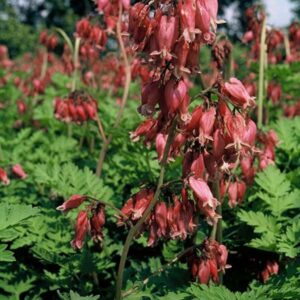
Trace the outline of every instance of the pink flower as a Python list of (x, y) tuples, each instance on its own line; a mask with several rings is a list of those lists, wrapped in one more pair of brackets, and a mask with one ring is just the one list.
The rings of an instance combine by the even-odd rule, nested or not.
[(102, 232), (104, 224), (105, 224), (105, 215), (104, 206), (100, 204), (96, 209), (96, 210), (93, 214), (92, 218), (90, 220), (91, 231), (91, 235), (94, 241), (102, 241), (103, 239), (103, 232)]
[(266, 267), (265, 268), (261, 273), (262, 279), (264, 283), (268, 280), (270, 276), (278, 274), (279, 268), (279, 266), (277, 262), (275, 261), (267, 261)]
[(227, 263), (228, 255), (228, 251), (226, 246), (221, 244), (218, 247), (218, 251), (217, 262), (220, 269), (224, 272), (226, 267), (228, 267)]
[(241, 114), (237, 113), (236, 115), (229, 114), (225, 116), (224, 120), (227, 132), (228, 137), (230, 138), (234, 145), (238, 148), (240, 147), (240, 143), (242, 142), (245, 135), (246, 127), (246, 125), (245, 120)]
[(210, 109), (204, 112), (203, 113), (200, 119), (199, 129), (200, 135), (200, 142), (203, 144), (206, 140), (207, 139), (212, 139), (212, 137), (211, 136), (215, 121), (216, 115), (216, 109), (213, 107), (210, 108)]
[(209, 260), (201, 260), (201, 264), (200, 262), (198, 269), (198, 274), (197, 274), (199, 282), (199, 283), (204, 284), (208, 284), (209, 280), (210, 280), (211, 272), (210, 265), (208, 261)]
[(202, 179), (201, 178), (197, 179), (193, 176), (189, 178), (189, 184), (191, 188), (196, 195), (198, 200), (202, 203), (204, 207), (207, 206), (211, 207), (212, 208), (216, 208), (218, 202), (216, 198), (214, 198), (212, 193), (209, 187), (206, 182)]
[(193, 110), (191, 118), (187, 124), (185, 128), (185, 132), (186, 131), (190, 133), (191, 133), (195, 130), (196, 130), (198, 134), (199, 130), (199, 128), (200, 120), (203, 114), (203, 110), (202, 106), (198, 106)]
[(178, 133), (174, 139), (174, 140), (171, 146), (171, 153), (172, 157), (177, 157), (175, 156), (179, 155), (181, 147), (185, 144), (187, 137), (184, 135), (180, 133)]
[(20, 100), (18, 100), (17, 103), (18, 111), (19, 115), (22, 115), (26, 112), (27, 108), (26, 103), (24, 101)]
[(247, 31), (244, 35), (242, 40), (244, 43), (248, 43), (250, 42), (254, 39), (254, 35), (253, 31)]
[(86, 18), (84, 18), (80, 20), (76, 23), (76, 32), (80, 38), (81, 37), (87, 39), (89, 37), (91, 29), (91, 26), (89, 20)]
[(157, 121), (153, 119), (148, 119), (139, 125), (135, 131), (130, 133), (130, 137), (133, 142), (135, 142), (139, 140), (140, 136), (144, 136), (145, 135), (156, 125)]
[(130, 7), (130, 0), (121, 0), (123, 6), (127, 11)]
[(104, 10), (104, 8), (108, 5), (110, 1), (108, 0), (97, 0), (98, 11), (100, 12)]
[(225, 147), (225, 141), (220, 129), (216, 129), (213, 136), (213, 155), (214, 157), (217, 161), (221, 159), (224, 153)]
[(159, 85), (158, 81), (154, 82), (151, 82), (143, 85), (142, 90), (142, 104), (138, 109), (139, 113), (146, 116), (152, 115), (154, 112), (155, 107), (161, 97), (162, 90)]
[(229, 184), (228, 192), (229, 202), (230, 203), (228, 203), (231, 208), (235, 207), (238, 203), (241, 203), (244, 197), (246, 190), (246, 184), (242, 181), (236, 181), (238, 182), (233, 182)]
[(151, 215), (150, 220), (149, 231), (149, 235), (147, 243), (148, 246), (154, 246), (157, 242), (159, 237), (158, 234), (158, 226), (154, 219), (154, 217), (155, 216)]
[(7, 174), (4, 169), (0, 168), (0, 181), (2, 181), (4, 185), (9, 185), (10, 183), (10, 181), (7, 175)]
[(252, 184), (253, 182), (256, 171), (254, 167), (253, 166), (253, 162), (254, 160), (252, 156), (243, 156), (240, 162), (241, 167), (244, 178), (247, 183), (248, 184)]
[[(93, 104), (87, 102), (83, 102), (83, 107), (85, 112), (90, 119), (95, 120), (96, 120), (96, 117), (97, 111), (96, 107), (92, 105)], [(70, 108), (69, 109), (70, 111)]]
[(195, 41), (189, 44), (189, 51), (186, 64), (187, 64), (187, 68), (188, 68), (193, 72), (199, 72), (199, 56), (200, 47), (199, 43)]
[(249, 107), (255, 106), (255, 102), (254, 98), (250, 96), (241, 81), (235, 78), (230, 78), (229, 82), (226, 82), (224, 87), (224, 91), (225, 93), (228, 97), (231, 102), (236, 106), (241, 107), (245, 109)]
[(253, 146), (255, 144), (257, 129), (256, 124), (251, 119), (246, 123), (246, 127), (242, 138), (243, 142), (251, 146)]
[(175, 112), (180, 112), (181, 117), (184, 122), (187, 118), (189, 101), (188, 90), (186, 83), (185, 83), (183, 79), (178, 82), (174, 79), (170, 79), (166, 85), (165, 87), (164, 94), (164, 98), (165, 110), (164, 114), (167, 116), (172, 116)]
[(174, 51), (174, 56), (175, 54), (176, 58), (174, 58), (175, 63), (180, 72), (190, 73), (190, 70), (185, 67), (186, 65), (190, 47), (189, 43), (184, 39), (181, 39), (180, 41), (176, 43)]
[(183, 35), (184, 39), (188, 42), (192, 42), (195, 38), (195, 28), (196, 8), (196, 0), (180, 0), (178, 4), (179, 12), (180, 13), (181, 25), (183, 28)]
[(156, 204), (154, 213), (155, 219), (156, 222), (158, 226), (158, 230), (157, 233), (158, 237), (165, 236), (166, 236), (167, 230), (167, 214), (168, 210), (166, 205), (165, 202), (160, 202)]
[(178, 17), (173, 16), (169, 16), (163, 15), (160, 19), (160, 21), (157, 32), (156, 39), (160, 50), (162, 55), (162, 57), (166, 58), (167, 60), (171, 60), (172, 57), (170, 53), (178, 37), (179, 33), (178, 27), (179, 27)]
[(210, 17), (215, 21), (217, 20), (218, 6), (218, 0), (199, 0), (200, 3), (206, 8), (209, 13)]
[(20, 164), (15, 164), (12, 168), (12, 173), (17, 177), (21, 179), (25, 179), (27, 176), (27, 175)]
[(202, 34), (209, 33), (210, 31), (211, 18), (209, 13), (205, 6), (203, 5), (202, 0), (197, 0), (196, 7), (196, 27), (200, 29), (202, 33)]
[(201, 154), (195, 159), (194, 159), (191, 165), (191, 170), (194, 174), (194, 177), (197, 178), (202, 178), (205, 170), (204, 160), (203, 158), (203, 154)]
[(268, 86), (267, 92), (268, 94), (268, 98), (271, 99), (273, 104), (275, 104), (279, 102), (281, 98), (282, 94), (282, 89), (281, 85), (273, 83), (270, 83)]
[(134, 206), (132, 210), (132, 220), (137, 220), (141, 218), (145, 211), (148, 207), (152, 199), (153, 199), (154, 193), (152, 190), (144, 189), (140, 191), (134, 196)]
[(80, 195), (74, 194), (76, 195), (73, 195), (66, 201), (61, 205), (56, 208), (58, 210), (65, 212), (70, 211), (68, 210), (73, 209), (78, 207), (88, 198), (85, 196)]
[(90, 226), (88, 218), (88, 213), (85, 211), (80, 211), (78, 214), (76, 222), (75, 231), (75, 238), (71, 243), (72, 247), (75, 249), (80, 249), (83, 247), (84, 239), (90, 228)]
[(159, 133), (156, 138), (156, 150), (158, 155), (158, 159), (160, 162), (163, 158), (163, 156), (166, 144), (167, 138), (167, 136), (161, 133)]

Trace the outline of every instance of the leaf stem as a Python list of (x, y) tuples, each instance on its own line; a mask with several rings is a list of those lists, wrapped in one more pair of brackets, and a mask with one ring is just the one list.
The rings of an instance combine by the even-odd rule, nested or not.
[[(217, 223), (214, 224), (213, 227), (211, 234), (211, 239), (213, 239), (217, 241), (217, 242), (221, 244), (223, 239), (222, 224), (222, 203), (220, 203), (220, 204), (216, 209), (217, 214), (220, 216), (220, 219), (218, 219)], [(220, 181), (218, 173), (215, 180), (213, 183), (213, 194), (220, 202)], [(222, 271), (220, 272), (219, 273), (219, 283), (222, 284), (223, 280), (223, 275)]]
[(258, 127), (261, 128), (263, 123), (263, 105), (265, 86), (265, 79), (264, 81), (265, 74), (265, 70), (266, 48), (266, 17), (264, 17), (261, 34), (260, 45), (260, 50), (259, 69), (259, 73), (258, 94)]
[(162, 159), (160, 173), (156, 189), (154, 196), (142, 217), (141, 218), (134, 227), (131, 228), (126, 239), (123, 249), (122, 254), (119, 265), (117, 278), (116, 289), (116, 295), (115, 299), (118, 300), (122, 299), (122, 290), (124, 270), (127, 257), (131, 243), (136, 234), (138, 233), (146, 219), (147, 219), (158, 200), (163, 183), (164, 179), (165, 170), (167, 163), (168, 156), (170, 148), (175, 136), (177, 123), (177, 116), (173, 120), (167, 140)]
[(79, 60), (79, 54), (80, 40), (82, 40), (78, 37), (76, 37), (75, 42), (74, 53), (73, 60), (74, 68), (72, 82), (71, 90), (73, 93), (76, 89), (77, 78), (78, 74)]
[[(121, 106), (117, 115), (115, 122), (113, 126), (114, 129), (118, 128), (121, 122), (125, 107), (128, 99), (129, 91), (131, 80), (131, 67), (128, 58), (124, 43), (122, 36), (122, 6), (120, 3), (119, 10), (119, 14), (118, 21), (116, 27), (117, 38), (119, 43), (124, 62), (125, 68), (125, 77), (126, 75), (124, 90), (122, 98)], [(100, 152), (96, 169), (96, 175), (100, 177), (101, 175), (104, 162), (108, 149), (114, 135), (111, 133), (108, 138), (107, 137), (102, 146), (101, 152)]]

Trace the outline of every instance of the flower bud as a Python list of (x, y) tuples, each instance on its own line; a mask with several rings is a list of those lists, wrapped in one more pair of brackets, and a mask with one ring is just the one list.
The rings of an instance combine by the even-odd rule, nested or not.
[(8, 178), (7, 174), (4, 169), (0, 168), (0, 180), (4, 185), (8, 185), (10, 184), (10, 180)]
[(214, 208), (216, 207), (218, 202), (216, 198), (214, 198), (210, 189), (206, 182), (203, 179), (199, 178), (197, 179), (193, 176), (189, 178), (189, 184), (191, 188), (196, 195), (197, 196), (197, 200), (202, 202), (204, 207), (206, 205), (212, 208)]
[(246, 89), (242, 83), (242, 82), (235, 78), (230, 78), (229, 82), (226, 82), (224, 86), (224, 91), (233, 105), (244, 108), (245, 109), (249, 107), (255, 106), (255, 103), (254, 98), (249, 95)]
[(75, 249), (80, 249), (83, 247), (84, 239), (90, 228), (88, 217), (88, 213), (85, 211), (80, 211), (78, 214), (76, 222), (75, 231), (75, 238), (71, 243), (72, 247)]
[(65, 212), (70, 211), (68, 210), (73, 209), (78, 207), (88, 198), (85, 196), (80, 195), (74, 194), (76, 195), (73, 195), (61, 205), (56, 208), (58, 210)]
[(15, 164), (12, 168), (12, 172), (17, 178), (21, 179), (25, 179), (27, 176), (27, 175), (20, 164)]

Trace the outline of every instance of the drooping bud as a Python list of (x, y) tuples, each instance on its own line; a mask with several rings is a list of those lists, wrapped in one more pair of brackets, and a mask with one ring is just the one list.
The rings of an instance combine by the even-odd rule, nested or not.
[(201, 201), (203, 204), (203, 206), (210, 206), (208, 207), (214, 208), (216, 207), (218, 202), (216, 198), (214, 198), (212, 193), (209, 187), (206, 182), (203, 179), (199, 178), (197, 179), (193, 176), (189, 178), (189, 184), (191, 188), (196, 195), (198, 199), (197, 200)]
[(7, 174), (4, 169), (0, 168), (0, 181), (5, 185), (9, 185), (10, 183), (10, 181), (7, 175)]
[(244, 109), (255, 106), (255, 102), (254, 98), (250, 96), (241, 81), (235, 78), (230, 78), (229, 82), (226, 82), (224, 86), (224, 91), (227, 96), (234, 106), (241, 107)]
[(84, 241), (85, 237), (88, 232), (90, 228), (88, 217), (88, 213), (85, 211), (80, 211), (78, 214), (76, 222), (75, 231), (75, 238), (71, 243), (72, 247), (75, 249), (81, 249), (83, 246)]
[(166, 144), (167, 138), (167, 136), (161, 133), (159, 133), (156, 138), (156, 150), (158, 155), (158, 159), (160, 162), (163, 158), (163, 156)]
[(17, 178), (21, 179), (25, 179), (27, 176), (27, 175), (20, 164), (15, 164), (12, 168), (12, 172)]
[(94, 241), (97, 242), (101, 242), (103, 239), (103, 227), (105, 223), (105, 214), (104, 205), (99, 204), (96, 209), (93, 213), (93, 215), (90, 220), (90, 227), (91, 235)]
[(73, 195), (61, 205), (56, 208), (58, 210), (65, 212), (70, 211), (68, 210), (73, 209), (79, 207), (87, 198), (86, 196), (80, 195), (74, 194), (76, 195)]

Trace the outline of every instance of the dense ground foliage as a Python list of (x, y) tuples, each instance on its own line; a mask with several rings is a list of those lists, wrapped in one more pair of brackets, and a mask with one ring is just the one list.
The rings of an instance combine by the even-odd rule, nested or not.
[[(251, 44), (251, 49), (245, 44), (231, 45), (226, 37), (217, 36), (217, 41), (200, 40), (204, 44), (198, 56), (202, 76), (196, 70), (193, 75), (179, 62), (165, 49), (155, 56), (144, 46), (133, 28), (126, 27), (126, 18), (122, 18), (122, 4), (126, 15), (128, 3), (115, 1), (116, 8), (94, 20), (84, 19), (77, 24), (74, 37), (68, 38), (62, 30), (41, 33), (39, 46), (36, 52), (11, 61), (4, 45), (0, 49), (0, 181), (0, 299), (113, 299), (123, 247), (128, 231), (136, 226), (149, 204), (141, 204), (141, 216), (136, 216), (137, 208), (126, 210), (127, 201), (141, 192), (155, 190), (164, 162), (166, 166), (159, 204), (167, 202), (168, 209), (184, 201), (185, 196), (198, 205), (188, 223), (195, 223), (190, 229), (185, 220), (179, 230), (173, 216), (170, 234), (157, 232), (164, 226), (158, 220), (145, 224), (135, 237), (126, 260), (122, 290), (124, 299), (295, 299), (300, 293), (300, 262), (299, 258), (300, 224), (300, 110), (299, 106), (300, 60), (300, 25), (295, 23), (290, 29), (288, 50), (285, 42), (287, 37), (267, 30), (268, 63), (262, 72), (259, 52), (255, 46), (261, 45), (264, 15), (253, 15), (248, 11), (249, 29), (243, 40)], [(232, 110), (232, 121), (238, 116), (245, 118), (247, 126), (253, 121), (260, 123), (257, 141), (229, 139), (228, 147), (217, 145), (216, 150), (222, 148), (229, 163), (224, 161), (211, 172), (223, 174), (217, 189), (226, 184), (222, 196), (215, 194), (214, 177), (209, 173), (209, 164), (186, 167), (186, 153), (207, 155), (219, 137), (205, 126), (211, 119), (204, 119), (195, 139), (194, 132), (177, 148), (173, 145), (172, 155), (165, 149), (175, 127), (178, 136), (186, 131), (190, 120), (184, 119), (202, 105), (204, 115), (216, 107), (217, 115), (226, 99), (225, 113), (212, 122), (212, 127), (222, 130), (221, 123)], [(169, 82), (188, 86), (191, 107), (167, 107), (148, 97), (155, 91), (155, 85), (145, 91), (145, 85), (155, 77), (151, 71), (153, 60), (165, 88)], [(263, 99), (261, 116), (252, 106), (252, 97), (242, 104), (231, 93), (227, 85), (234, 75), (242, 80), (250, 95), (255, 97), (262, 81), (264, 93), (255, 100)], [(215, 277), (211, 266), (208, 278), (200, 272), (210, 256), (203, 258), (208, 250), (204, 247), (213, 240), (222, 249), (228, 249), (228, 260), (220, 264)], [(155, 133), (156, 138), (149, 138), (152, 127), (142, 133), (135, 130), (146, 120), (154, 120), (161, 110), (163, 117), (157, 117), (165, 129)], [(76, 219), (80, 209), (66, 209), (66, 200), (75, 195), (80, 195), (80, 204), (85, 205), (87, 214), (81, 223)], [(200, 204), (201, 192), (208, 187), (222, 203), (213, 204), (209, 212)], [(245, 153), (251, 153), (251, 167), (239, 166), (240, 160)], [(86, 220), (92, 220), (95, 215), (99, 217), (88, 231), (81, 232)], [(61, 58), (51, 52), (59, 43), (65, 47)], [(184, 31), (188, 43), (196, 43), (191, 31)], [(132, 142), (141, 135), (146, 135), (149, 142)], [(240, 196), (240, 183), (247, 185), (247, 190)], [(239, 154), (233, 161), (230, 150)], [(197, 277), (193, 272), (192, 262), (197, 267)], [(210, 39), (214, 37), (213, 28), (209, 28)], [(105, 1), (98, 1), (100, 12)], [(133, 39), (121, 32), (128, 30)], [(132, 49), (142, 53), (142, 59)], [(179, 214), (187, 208), (182, 205)], [(181, 174), (185, 167), (188, 174)], [(105, 156), (102, 163), (100, 152)]]

